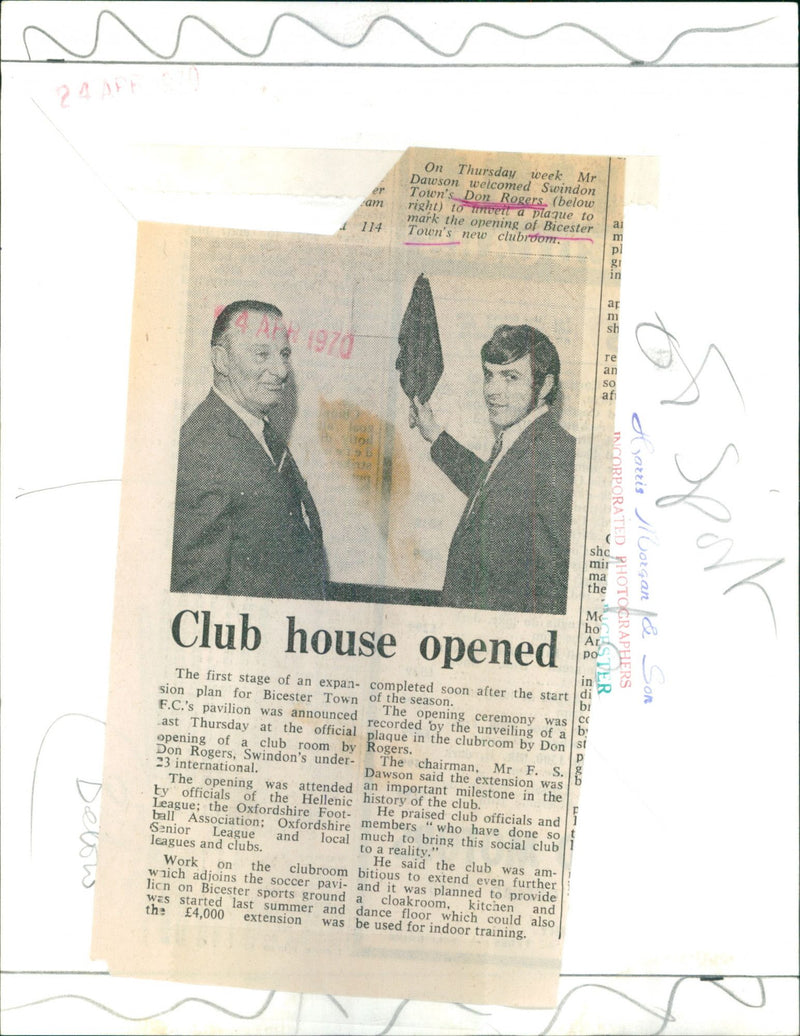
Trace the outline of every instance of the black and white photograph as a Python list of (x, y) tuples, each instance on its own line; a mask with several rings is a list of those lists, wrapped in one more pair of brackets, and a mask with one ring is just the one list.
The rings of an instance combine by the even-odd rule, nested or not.
[(525, 613), (566, 613), (575, 484), (585, 280), (583, 260), (530, 255), (461, 259), (450, 249), (408, 248), (402, 252), (315, 241), (307, 246), (240, 239), (231, 235), (193, 239), (190, 264), (182, 420), (177, 465), (171, 591), (231, 596), (392, 603)]

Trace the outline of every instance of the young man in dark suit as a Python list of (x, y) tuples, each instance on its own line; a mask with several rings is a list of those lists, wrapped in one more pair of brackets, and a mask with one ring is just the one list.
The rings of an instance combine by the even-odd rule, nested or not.
[(210, 348), (215, 380), (208, 395), (184, 422), (180, 436), (172, 563), (171, 591), (262, 597), (321, 599), (325, 596), (326, 562), (320, 521), (314, 501), (285, 442), (268, 418), (269, 409), (282, 400), (290, 373), (290, 345), (280, 309), (267, 303), (249, 300), (231, 303), (218, 314), (212, 333)]
[(528, 325), (498, 327), (481, 351), (484, 398), (496, 439), (490, 458), (484, 462), (437, 425), (431, 407), (416, 400), (411, 406), (410, 421), (431, 445), (431, 458), (469, 499), (450, 545), (441, 604), (452, 607), (564, 614), (566, 609), (575, 449), (575, 439), (557, 423), (552, 411), (558, 388), (561, 364), (555, 347), (543, 333)]

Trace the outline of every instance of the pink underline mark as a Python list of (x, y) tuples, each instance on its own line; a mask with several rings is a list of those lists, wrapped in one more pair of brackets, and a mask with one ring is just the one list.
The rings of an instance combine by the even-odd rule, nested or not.
[(544, 211), (549, 207), (545, 204), (535, 203), (522, 203), (502, 202), (482, 201), (462, 199), (451, 196), (451, 201), (460, 205), (475, 208), (494, 210), (510, 210), (527, 209), (539, 211)]
[(445, 246), (460, 245), (461, 241), (433, 242), (418, 242), (407, 241), (403, 243), (410, 246), (426, 246), (430, 247), (437, 246)]
[(587, 241), (591, 243), (595, 243), (591, 237), (577, 236), (562, 236), (543, 234), (536, 232), (527, 234), (527, 237), (533, 240), (552, 241)]

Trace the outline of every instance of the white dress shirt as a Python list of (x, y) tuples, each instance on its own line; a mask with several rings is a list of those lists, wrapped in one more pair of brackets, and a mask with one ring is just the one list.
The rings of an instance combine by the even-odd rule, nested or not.
[(502, 446), (498, 455), (495, 459), (487, 475), (487, 481), (500, 461), (517, 440), (525, 429), (535, 420), (549, 410), (548, 404), (543, 404), (533, 410), (515, 424), (502, 430)]
[(276, 466), (281, 469), (285, 455), (277, 459), (273, 456), (266, 443), (263, 430), (264, 421), (269, 419), (258, 417), (248, 411), (216, 387), (212, 386), (213, 390), (238, 417), (245, 423), (261, 446)]

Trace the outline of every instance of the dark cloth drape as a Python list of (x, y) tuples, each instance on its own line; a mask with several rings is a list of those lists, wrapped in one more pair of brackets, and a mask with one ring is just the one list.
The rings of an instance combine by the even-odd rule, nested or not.
[(429, 400), (443, 372), (443, 360), (433, 299), (429, 280), (421, 273), (414, 285), (410, 299), (402, 320), (398, 338), (400, 349), (395, 365), (400, 374), (401, 387), (410, 400), (416, 397), (424, 404)]

